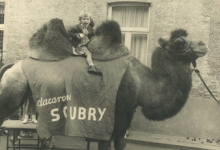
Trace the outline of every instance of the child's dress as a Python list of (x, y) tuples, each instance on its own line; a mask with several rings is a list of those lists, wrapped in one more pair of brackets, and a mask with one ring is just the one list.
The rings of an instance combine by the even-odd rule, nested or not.
[(76, 51), (77, 53), (82, 55), (83, 54), (87, 51), (87, 47), (86, 46), (90, 40), (89, 41), (88, 34), (88, 30), (84, 28), (83, 27), (82, 31), (84, 35), (84, 36), (82, 39), (81, 37), (81, 41), (76, 48)]
[[(87, 45), (92, 36), (94, 36), (94, 32), (92, 28), (93, 27), (88, 26), (87, 29), (82, 26), (83, 25), (78, 24), (74, 26), (68, 31), (68, 35), (69, 34), (72, 46), (76, 49), (76, 52), (80, 54), (77, 55), (84, 54), (82, 50), (80, 50), (80, 47), (83, 46), (81, 45), (86, 46), (86, 43)], [(78, 38), (80, 33), (83, 33), (84, 35), (84, 37), (80, 39)]]

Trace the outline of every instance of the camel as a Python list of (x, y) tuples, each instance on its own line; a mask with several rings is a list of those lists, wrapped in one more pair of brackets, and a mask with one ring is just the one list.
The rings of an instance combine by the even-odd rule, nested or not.
[[(146, 119), (157, 121), (161, 121), (174, 116), (181, 110), (187, 101), (192, 84), (192, 70), (191, 65), (197, 58), (202, 57), (207, 53), (207, 48), (203, 41), (195, 41), (188, 39), (186, 30), (182, 29), (177, 29), (172, 31), (168, 39), (162, 38), (158, 39), (159, 46), (154, 49), (151, 59), (151, 68), (144, 65), (137, 59), (131, 56), (128, 57), (129, 61), (126, 69), (118, 88), (115, 105), (115, 114), (113, 131), (110, 140), (99, 140), (98, 145), (98, 150), (109, 150), (111, 147), (111, 141), (114, 140), (114, 146), (115, 150), (122, 150), (125, 148), (124, 135), (129, 128), (136, 108), (138, 107), (142, 107), (142, 112)], [(0, 124), (2, 124), (3, 120), (23, 104), (23, 100), (24, 98), (30, 90), (29, 83), (22, 67), (22, 60), (5, 71), (0, 84)], [(108, 57), (109, 54), (116, 59), (121, 56), (128, 55), (127, 50), (123, 45), (121, 39), (121, 32), (119, 24), (114, 21), (106, 21), (96, 28), (95, 34), (88, 46), (89, 50), (92, 52), (94, 60), (99, 58), (101, 53), (103, 54), (101, 58)], [(46, 32), (50, 28), (48, 24), (44, 25), (39, 32), (46, 31), (41, 36), (30, 42), (30, 47), (38, 48), (40, 51), (47, 50), (41, 55), (31, 52), (32, 56), (39, 58), (47, 59), (47, 57), (59, 61), (59, 59), (65, 59), (65, 55), (71, 60), (76, 58), (71, 56), (71, 45), (68, 38), (67, 32), (63, 29), (64, 27), (62, 20), (58, 19), (51, 19), (60, 23), (53, 28), (62, 28), (57, 36), (52, 32)], [(41, 41), (46, 34), (52, 34), (49, 39), (49, 44), (45, 46), (41, 46), (46, 43)], [(124, 48), (121, 53), (118, 48), (118, 47), (122, 46)], [(86, 59), (80, 56), (78, 59)], [(56, 43), (61, 44), (56, 47)], [(33, 90), (31, 94), (35, 94)], [(38, 103), (36, 99), (34, 103)]]

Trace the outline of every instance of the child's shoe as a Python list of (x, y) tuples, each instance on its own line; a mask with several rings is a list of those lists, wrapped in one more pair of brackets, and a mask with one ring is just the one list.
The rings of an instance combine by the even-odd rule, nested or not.
[(27, 131), (21, 131), (19, 135), (17, 136), (20, 138), (27, 138), (28, 136), (26, 132)]
[(23, 122), (22, 120), (23, 124), (27, 124), (28, 122), (28, 115), (25, 115)]
[(38, 120), (37, 122), (36, 117), (35, 115), (32, 115), (32, 122), (36, 124), (37, 124)]
[(28, 138), (33, 138), (33, 135), (31, 131), (28, 131)]
[(100, 75), (102, 76), (102, 72), (100, 68), (99, 70), (95, 65), (90, 65), (88, 69), (88, 72), (91, 73), (95, 74)]

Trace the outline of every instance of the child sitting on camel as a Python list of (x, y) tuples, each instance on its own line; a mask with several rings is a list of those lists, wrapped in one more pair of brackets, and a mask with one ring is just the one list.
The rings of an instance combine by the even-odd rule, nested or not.
[[(90, 72), (101, 73), (101, 69), (100, 71), (93, 63), (92, 59), (92, 55), (90, 51), (88, 50), (87, 46), (90, 40), (94, 34), (93, 28), (92, 28), (94, 25), (94, 23), (91, 17), (90, 13), (87, 12), (83, 10), (83, 11), (80, 12), (79, 17), (79, 24), (76, 25), (71, 28), (68, 32), (71, 40), (73, 52), (74, 55), (84, 55), (86, 56), (86, 60), (89, 66), (88, 71)], [(92, 22), (92, 26), (91, 25)]]

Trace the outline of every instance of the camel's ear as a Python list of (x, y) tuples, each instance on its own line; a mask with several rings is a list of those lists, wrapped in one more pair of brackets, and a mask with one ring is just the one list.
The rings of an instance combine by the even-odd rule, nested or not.
[(177, 29), (171, 32), (170, 42), (171, 41), (172, 42), (181, 36), (182, 36), (186, 37), (188, 34), (186, 30), (182, 29)]
[(163, 49), (168, 43), (168, 41), (166, 37), (162, 37), (158, 39), (159, 46), (160, 45)]

